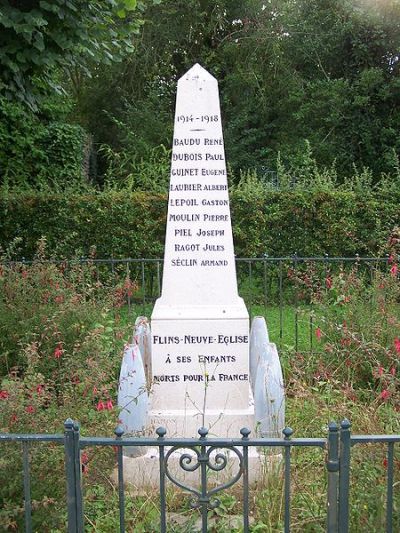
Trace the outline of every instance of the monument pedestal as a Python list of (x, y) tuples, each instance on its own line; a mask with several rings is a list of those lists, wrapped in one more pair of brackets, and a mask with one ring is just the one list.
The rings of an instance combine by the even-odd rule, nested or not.
[(249, 379), (248, 351), (249, 327), (247, 311), (240, 298), (235, 306), (187, 306), (175, 307), (162, 304), (161, 299), (157, 302), (152, 315), (152, 341), (153, 377), (152, 390), (150, 398), (149, 427), (150, 433), (160, 426), (166, 427), (168, 437), (195, 437), (199, 427), (206, 427), (211, 435), (222, 437), (239, 437), (241, 427), (254, 428), (254, 408)]

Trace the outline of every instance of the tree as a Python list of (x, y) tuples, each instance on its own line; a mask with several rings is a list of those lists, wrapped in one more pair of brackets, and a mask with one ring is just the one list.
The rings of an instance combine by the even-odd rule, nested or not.
[(49, 87), (59, 91), (61, 87), (54, 75), (56, 69), (67, 69), (72, 73), (80, 71), (90, 74), (88, 65), (94, 63), (110, 64), (114, 61), (118, 61), (133, 50), (132, 35), (137, 33), (141, 22), (134, 10), (143, 11), (145, 1), (127, 0), (9, 0), (0, 2), (0, 92), (10, 99), (19, 99), (35, 109), (39, 95), (47, 91)]

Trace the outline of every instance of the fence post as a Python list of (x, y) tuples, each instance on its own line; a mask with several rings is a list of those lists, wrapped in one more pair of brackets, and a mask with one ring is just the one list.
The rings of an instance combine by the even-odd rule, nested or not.
[(75, 456), (74, 452), (75, 448), (74, 437), (74, 422), (69, 418), (64, 422), (65, 434), (64, 440), (65, 454), (65, 464), (67, 484), (67, 509), (68, 533), (76, 533), (77, 529), (77, 512), (75, 486)]
[(284, 498), (285, 502), (284, 515), (284, 529), (285, 533), (290, 533), (290, 516), (291, 510), (290, 506), (291, 504), (290, 500), (291, 488), (291, 447), (289, 443), (291, 438), (293, 431), (290, 427), (285, 427), (283, 430), (284, 440), (289, 444), (284, 447)]
[(340, 433), (340, 461), (339, 484), (339, 524), (341, 533), (347, 533), (349, 529), (349, 494), (350, 472), (350, 461), (351, 439), (351, 432), (350, 434), (351, 423), (346, 418), (341, 422)]
[(73, 422), (70, 418), (64, 422), (65, 434), (64, 442), (65, 452), (65, 464), (67, 483), (67, 509), (68, 533), (79, 533), (83, 532), (83, 513), (80, 468), (81, 470), (79, 447), (79, 426)]
[(83, 500), (82, 493), (82, 468), (80, 454), (80, 447), (79, 443), (80, 435), (80, 428), (78, 423), (74, 421), (74, 453), (75, 475), (75, 494), (76, 498), (77, 518), (77, 529), (78, 533), (83, 533), (84, 527)]
[[(328, 429), (328, 453), (326, 465), (328, 473), (328, 483), (327, 506), (327, 529), (328, 533), (338, 533), (338, 507), (339, 465), (339, 430), (338, 425), (334, 422), (330, 422)], [(339, 533), (343, 533), (341, 529)]]

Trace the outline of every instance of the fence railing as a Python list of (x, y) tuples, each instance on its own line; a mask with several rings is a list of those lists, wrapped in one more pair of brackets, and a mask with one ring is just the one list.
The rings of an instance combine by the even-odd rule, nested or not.
[[(281, 349), (285, 346), (293, 347), (296, 351), (309, 352), (318, 351), (322, 345), (316, 343), (315, 334), (317, 317), (315, 311), (318, 307), (310, 298), (310, 289), (318, 285), (320, 292), (327, 292), (335, 276), (351, 271), (367, 286), (371, 284), (378, 273), (388, 271), (392, 257), (302, 257), (294, 255), (285, 257), (237, 258), (236, 263), (239, 293), (244, 298), (251, 318), (257, 315), (266, 315), (271, 340), (277, 344)], [(48, 260), (63, 270), (67, 276), (69, 272), (74, 273), (74, 267), (87, 267), (88, 271), (86, 276), (74, 278), (74, 282), (99, 284), (97, 291), (110, 291), (118, 287), (130, 318), (134, 318), (140, 314), (150, 316), (156, 299), (160, 296), (162, 283), (163, 259), (137, 258), (112, 259), (81, 258), (74, 260)], [(16, 268), (29, 268), (33, 261), (23, 260), (5, 263)], [(311, 271), (312, 278), (306, 278), (307, 271)]]
[[(343, 420), (340, 426), (333, 422), (329, 424), (327, 438), (292, 438), (293, 431), (289, 428), (284, 429), (282, 438), (251, 438), (249, 429), (241, 429), (241, 438), (209, 438), (207, 429), (199, 428), (199, 438), (167, 438), (165, 429), (159, 427), (156, 431), (157, 437), (124, 438), (121, 428), (116, 429), (115, 438), (97, 437), (81, 437), (78, 424), (69, 419), (65, 423), (65, 435), (35, 434), (0, 434), (0, 442), (22, 442), (25, 527), (26, 532), (32, 532), (32, 508), (30, 488), (30, 469), (29, 444), (40, 442), (55, 443), (64, 445), (68, 527), (69, 533), (83, 532), (85, 527), (84, 496), (81, 473), (81, 451), (88, 447), (117, 447), (117, 479), (119, 506), (119, 531), (125, 532), (125, 499), (123, 447), (152, 447), (158, 449), (159, 478), (159, 530), (163, 533), (168, 530), (167, 502), (166, 497), (167, 485), (171, 484), (190, 494), (192, 508), (200, 511), (202, 532), (208, 532), (208, 511), (219, 506), (217, 495), (237, 483), (241, 483), (242, 499), (242, 526), (244, 532), (250, 532), (249, 515), (249, 496), (252, 490), (249, 484), (249, 448), (257, 448), (261, 456), (273, 447), (280, 455), (280, 472), (283, 477), (284, 507), (284, 533), (291, 532), (291, 499), (292, 495), (291, 480), (291, 453), (294, 448), (312, 447), (325, 451), (325, 466), (327, 481), (326, 504), (326, 531), (330, 533), (348, 533), (350, 526), (360, 526), (350, 523), (350, 505), (351, 453), (352, 447), (376, 443), (386, 446), (387, 455), (385, 532), (392, 533), (400, 526), (399, 517), (394, 521), (394, 445), (400, 442), (400, 435), (351, 435), (349, 420)], [(180, 481), (168, 468), (173, 452), (182, 452), (179, 464), (182, 471), (199, 472), (199, 485), (194, 487)], [(237, 471), (218, 485), (211, 484), (209, 473), (223, 471), (228, 465), (227, 453), (234, 454), (238, 460)], [(271, 457), (270, 451), (265, 457)], [(270, 474), (267, 469), (264, 475)]]

